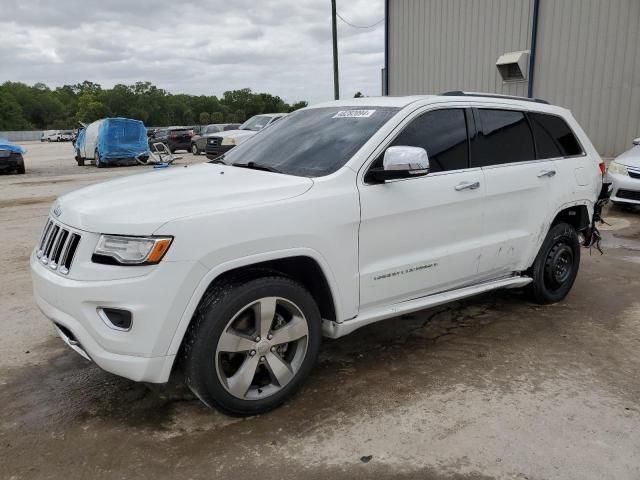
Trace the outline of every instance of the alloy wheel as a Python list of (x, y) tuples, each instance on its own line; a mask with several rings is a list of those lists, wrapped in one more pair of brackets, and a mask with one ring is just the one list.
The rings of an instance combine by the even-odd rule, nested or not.
[(233, 316), (224, 329), (218, 341), (215, 357), (215, 366), (218, 377), (224, 388), (234, 397), (244, 400), (256, 400), (268, 397), (278, 392), (293, 379), (300, 369), (307, 353), (309, 331), (307, 321), (300, 308), (291, 301), (278, 297), (263, 297), (245, 306)]

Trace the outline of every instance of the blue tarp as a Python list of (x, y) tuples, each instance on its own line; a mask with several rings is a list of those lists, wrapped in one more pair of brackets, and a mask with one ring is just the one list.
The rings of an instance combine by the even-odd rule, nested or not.
[(100, 126), (97, 142), (97, 147), (102, 160), (133, 158), (148, 151), (148, 143), (146, 129), (143, 122), (136, 120), (121, 118), (106, 118)]
[(14, 144), (10, 142), (6, 139), (4, 138), (0, 138), (0, 150), (9, 150), (15, 153), (23, 154), (27, 151), (24, 148), (18, 145)]
[(84, 151), (85, 142), (86, 138), (86, 128), (82, 128), (78, 131), (77, 135), (74, 146), (75, 146), (76, 154), (80, 156), (80, 152)]

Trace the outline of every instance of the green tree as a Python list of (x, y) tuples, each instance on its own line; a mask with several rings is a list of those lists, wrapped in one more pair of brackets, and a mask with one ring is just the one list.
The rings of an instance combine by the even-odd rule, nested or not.
[[(224, 91), (224, 96), (172, 94), (146, 81), (140, 81), (131, 85), (119, 84), (106, 90), (99, 84), (86, 80), (79, 83), (58, 87), (53, 89), (42, 83), (28, 85), (18, 82), (6, 82), (0, 85), (0, 125), (7, 130), (23, 129), (74, 128), (78, 121), (89, 122), (107, 116), (120, 116), (143, 120), (147, 126), (190, 125), (199, 120), (203, 123), (241, 122), (250, 117), (262, 113), (289, 112), (308, 105), (303, 100), (290, 105), (281, 98), (267, 93), (257, 93), (248, 88)], [(210, 120), (203, 122), (207, 114)]]
[(235, 112), (236, 120), (238, 122), (244, 122), (246, 119), (246, 114), (244, 110), (240, 109)]
[(10, 94), (0, 91), (0, 130), (19, 130), (32, 128), (32, 125), (24, 118), (22, 109), (19, 103)]
[(308, 102), (304, 101), (299, 101), (290, 106), (289, 112), (292, 112), (299, 109), (304, 108), (308, 106)]
[(201, 112), (199, 116), (199, 121), (200, 125), (206, 125), (210, 123), (211, 119), (211, 117), (209, 113), (207, 112)]
[(90, 93), (85, 93), (80, 96), (78, 103), (78, 111), (76, 115), (77, 120), (82, 122), (87, 123), (109, 116), (109, 110), (104, 104), (96, 100), (95, 96)]

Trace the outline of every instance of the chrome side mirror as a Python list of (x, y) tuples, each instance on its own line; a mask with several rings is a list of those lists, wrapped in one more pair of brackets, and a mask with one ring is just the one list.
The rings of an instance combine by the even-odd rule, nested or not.
[(640, 145), (640, 137), (637, 138), (632, 141), (633, 145)]
[(369, 179), (375, 182), (383, 182), (389, 180), (407, 178), (426, 175), (429, 171), (429, 160), (425, 148), (406, 146), (394, 146), (388, 148), (385, 152), (383, 159), (383, 164), (382, 168), (372, 168), (368, 175)]

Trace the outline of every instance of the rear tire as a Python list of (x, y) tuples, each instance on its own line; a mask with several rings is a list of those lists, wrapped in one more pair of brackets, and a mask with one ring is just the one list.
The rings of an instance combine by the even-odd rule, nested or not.
[(183, 344), (185, 382), (197, 397), (207, 405), (233, 415), (253, 415), (272, 410), (284, 402), (298, 390), (308, 376), (317, 358), (321, 342), (321, 319), (319, 310), (311, 294), (297, 282), (280, 276), (271, 276), (249, 279), (245, 276), (233, 278), (218, 284), (205, 294), (195, 314)]
[(559, 302), (565, 298), (573, 286), (579, 269), (580, 257), (580, 245), (578, 235), (574, 227), (566, 223), (559, 223), (552, 226), (548, 233), (530, 270), (533, 280), (526, 288), (526, 292), (532, 301), (539, 304), (549, 304)]
[(17, 169), (17, 173), (20, 174), (25, 174), (26, 172), (25, 166), (24, 164), (24, 160), (23, 160), (18, 164)]

